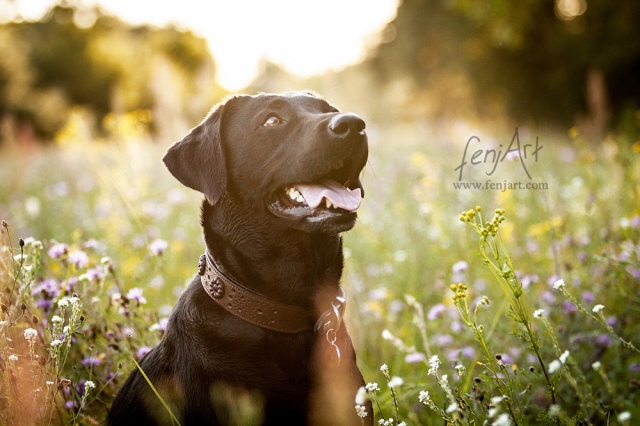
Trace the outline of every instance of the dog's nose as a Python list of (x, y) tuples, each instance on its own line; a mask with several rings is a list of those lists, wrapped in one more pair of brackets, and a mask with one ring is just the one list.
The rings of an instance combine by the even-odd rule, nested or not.
[(363, 133), (365, 126), (365, 122), (358, 115), (350, 113), (341, 113), (332, 117), (329, 123), (329, 130), (336, 135), (345, 138), (354, 134)]

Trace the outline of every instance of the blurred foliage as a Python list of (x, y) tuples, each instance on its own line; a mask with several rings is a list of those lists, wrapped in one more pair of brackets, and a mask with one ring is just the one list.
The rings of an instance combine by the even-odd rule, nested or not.
[[(99, 8), (83, 9), (67, 4), (54, 6), (40, 21), (12, 23), (0, 26), (0, 117), (13, 117), (19, 124), (29, 124), (38, 136), (49, 140), (65, 125), (70, 109), (80, 106), (93, 116), (94, 126), (100, 128), (104, 125), (103, 120), (110, 112), (121, 113), (142, 110), (152, 110), (167, 103), (192, 122), (200, 119), (222, 91), (214, 82), (215, 67), (205, 40), (190, 32), (171, 27), (157, 28), (146, 26), (133, 27), (112, 16), (105, 15)], [(150, 123), (152, 131), (158, 123), (151, 119)]]
[[(436, 113), (475, 113), (487, 118), (497, 111), (506, 113), (518, 120), (532, 120), (569, 127), (579, 115), (595, 115), (593, 102), (607, 109), (604, 119), (612, 112), (615, 124), (623, 123), (627, 114), (640, 106), (640, 87), (637, 83), (640, 76), (640, 3), (634, 0), (558, 0), (554, 2), (531, 0), (513, 2), (502, 0), (479, 2), (464, 0), (403, 0), (395, 20), (389, 24), (381, 37), (382, 43), (371, 55), (366, 65), (374, 70), (381, 81), (409, 80), (414, 88), (412, 98), (426, 98)], [(600, 87), (587, 88), (589, 73), (603, 73), (605, 93), (595, 93)]]

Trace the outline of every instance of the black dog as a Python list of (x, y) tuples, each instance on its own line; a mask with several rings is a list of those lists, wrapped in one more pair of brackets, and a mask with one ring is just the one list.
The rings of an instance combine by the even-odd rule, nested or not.
[[(172, 174), (185, 185), (205, 194), (201, 219), (207, 251), (200, 259), (198, 273), (178, 302), (170, 318), (165, 336), (158, 346), (142, 358), (141, 367), (182, 425), (266, 424), (271, 425), (361, 425), (361, 419), (356, 416), (354, 398), (359, 387), (364, 385), (349, 335), (341, 322), (346, 300), (339, 284), (343, 266), (342, 241), (339, 234), (354, 227), (362, 194), (359, 176), (366, 163), (368, 152), (364, 121), (358, 115), (342, 113), (318, 96), (307, 92), (234, 96), (215, 107), (205, 120), (171, 148), (163, 160)], [(171, 416), (138, 370), (132, 373), (116, 397), (107, 418), (107, 425), (172, 425)], [(367, 403), (366, 424), (372, 424), (372, 407)]]

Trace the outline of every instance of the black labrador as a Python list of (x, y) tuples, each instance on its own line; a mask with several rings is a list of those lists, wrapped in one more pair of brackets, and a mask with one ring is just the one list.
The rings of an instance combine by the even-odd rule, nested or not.
[[(354, 227), (363, 191), (359, 176), (367, 161), (368, 149), (365, 122), (355, 114), (342, 113), (315, 94), (304, 92), (234, 96), (216, 106), (201, 124), (170, 148), (163, 160), (171, 173), (183, 184), (204, 194), (201, 219), (207, 251), (200, 259), (197, 274), (176, 305), (161, 343), (143, 358), (139, 365), (169, 408), (165, 408), (139, 370), (134, 370), (115, 398), (107, 418), (107, 425), (174, 425), (172, 415), (183, 425), (361, 425), (363, 420), (356, 415), (354, 396), (364, 380), (357, 366), (352, 342), (342, 321), (346, 298), (339, 284), (343, 267), (342, 239), (339, 234)], [(371, 404), (367, 403), (364, 424), (373, 424)]]

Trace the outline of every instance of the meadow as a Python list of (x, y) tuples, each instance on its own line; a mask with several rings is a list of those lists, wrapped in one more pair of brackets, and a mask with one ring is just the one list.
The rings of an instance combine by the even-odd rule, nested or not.
[[(374, 403), (376, 422), (384, 425), (635, 424), (640, 418), (640, 194), (640, 144), (615, 134), (593, 143), (584, 141), (578, 132), (539, 134), (530, 129), (520, 129), (521, 142), (534, 144), (537, 135), (543, 147), (537, 160), (525, 159), (532, 181), (547, 185), (545, 190), (497, 190), (457, 189), (458, 167), (468, 137), (478, 135), (484, 147), (508, 143), (514, 129), (501, 133), (478, 130), (467, 122), (453, 122), (368, 125), (371, 157), (363, 178), (366, 194), (356, 228), (344, 235), (346, 265), (343, 283), (347, 293), (347, 322), (367, 385), (354, 399), (354, 409), (369, 397)], [(175, 182), (160, 162), (168, 144), (153, 143), (143, 134), (133, 131), (104, 140), (87, 141), (78, 136), (58, 145), (29, 150), (6, 146), (0, 153), (0, 281), (2, 316), (0, 323), (0, 425), (101, 424), (111, 400), (139, 359), (160, 340), (173, 305), (196, 270), (198, 258), (204, 249), (198, 222), (200, 195)], [(491, 180), (530, 182), (517, 155), (498, 165)], [(468, 166), (462, 181), (486, 182), (489, 168)]]

